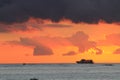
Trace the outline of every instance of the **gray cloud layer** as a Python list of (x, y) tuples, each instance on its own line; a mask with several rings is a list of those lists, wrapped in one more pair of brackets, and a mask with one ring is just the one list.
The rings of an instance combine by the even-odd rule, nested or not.
[(109, 23), (114, 22), (119, 22), (120, 20), (120, 0), (0, 0), (0, 22), (6, 23), (21, 22), (27, 21), (29, 18), (30, 17), (40, 18), (44, 19), (48, 19), (48, 18), (54, 21), (59, 21), (62, 17), (70, 19), (75, 22), (81, 22), (79, 21), (90, 23), (96, 23), (101, 19), (102, 19)]

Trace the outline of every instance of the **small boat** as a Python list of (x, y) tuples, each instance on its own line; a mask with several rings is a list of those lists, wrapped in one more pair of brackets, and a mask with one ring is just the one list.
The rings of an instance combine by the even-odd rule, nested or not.
[(77, 64), (94, 64), (93, 60), (91, 60), (81, 59), (80, 61), (76, 61)]
[(106, 66), (113, 66), (113, 64), (103, 64)]

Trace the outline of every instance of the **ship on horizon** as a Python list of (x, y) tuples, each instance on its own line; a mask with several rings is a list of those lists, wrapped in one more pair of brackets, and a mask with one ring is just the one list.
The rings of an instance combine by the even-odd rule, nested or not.
[(93, 60), (91, 60), (81, 59), (80, 61), (76, 61), (77, 64), (94, 64)]

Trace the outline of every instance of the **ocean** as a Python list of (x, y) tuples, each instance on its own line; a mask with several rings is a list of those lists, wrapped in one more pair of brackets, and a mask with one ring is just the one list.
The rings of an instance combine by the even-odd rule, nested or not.
[(29, 64), (25, 65), (17, 64), (13, 64), (9, 65), (5, 64), (4, 65), (0, 65), (0, 80), (29, 80), (33, 78), (35, 78), (39, 80), (120, 80), (120, 64), (111, 64), (113, 65), (109, 64), (108, 65), (104, 64)]

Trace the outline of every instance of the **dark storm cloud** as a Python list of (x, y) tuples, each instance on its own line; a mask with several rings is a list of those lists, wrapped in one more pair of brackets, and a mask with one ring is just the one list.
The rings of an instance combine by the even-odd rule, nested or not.
[(120, 20), (120, 0), (0, 0), (0, 22), (6, 23), (21, 22), (27, 21), (29, 18), (30, 17), (40, 18), (44, 19), (48, 19), (48, 18), (54, 21), (58, 21), (62, 18), (66, 18), (70, 19), (74, 22), (83, 22), (92, 23), (96, 23), (101, 19), (102, 19), (109, 23), (114, 22), (119, 22)]
[(18, 22), (23, 22), (29, 19), (29, 17), (33, 17), (45, 19), (49, 18), (55, 21), (57, 21), (61, 18), (64, 13), (65, 4), (64, 6), (63, 3), (64, 5), (63, 1), (59, 0), (6, 0), (9, 1), (9, 5), (7, 2), (5, 4), (4, 0), (0, 0), (2, 2), (0, 8), (0, 21), (3, 22), (7, 23)]

